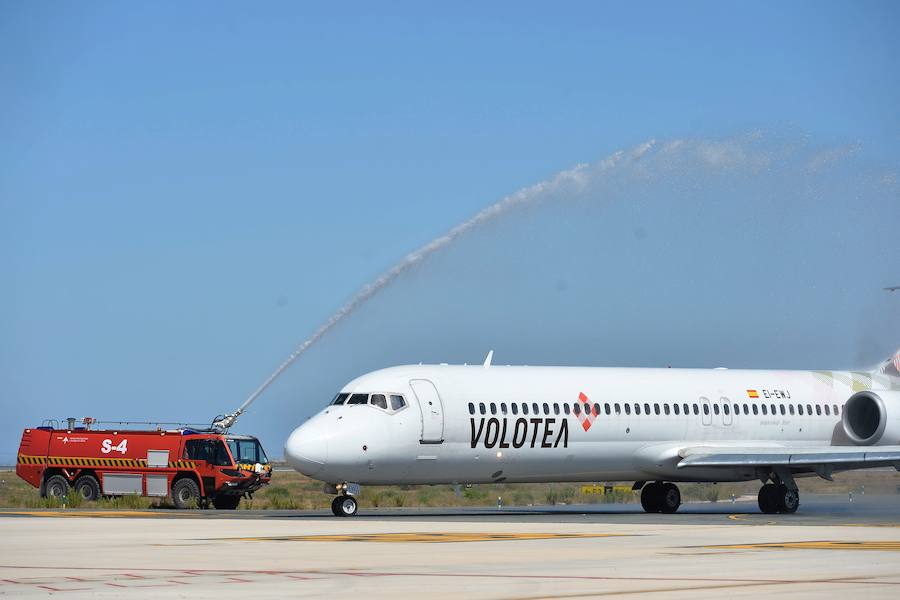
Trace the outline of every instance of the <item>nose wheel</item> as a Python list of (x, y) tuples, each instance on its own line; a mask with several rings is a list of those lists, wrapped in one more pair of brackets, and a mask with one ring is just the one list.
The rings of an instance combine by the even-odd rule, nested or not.
[(332, 502), (331, 508), (334, 515), (341, 517), (347, 517), (356, 516), (358, 509), (358, 503), (354, 497), (347, 495), (336, 496)]

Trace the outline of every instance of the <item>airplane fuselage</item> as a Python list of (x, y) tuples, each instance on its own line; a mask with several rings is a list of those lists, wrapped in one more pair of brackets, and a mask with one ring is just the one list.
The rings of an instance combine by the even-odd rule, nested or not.
[[(844, 402), (858, 390), (896, 390), (896, 380), (866, 372), (537, 367), (409, 365), (375, 371), (350, 382), (340, 391), (345, 403), (329, 405), (294, 432), (285, 446), (286, 459), (300, 472), (328, 483), (397, 484), (590, 481), (595, 480), (740, 481), (761, 477), (755, 465), (740, 464), (731, 468), (679, 467), (685, 447), (712, 444), (720, 448), (783, 447), (792, 451), (850, 444), (841, 425)], [(405, 406), (393, 411), (390, 405), (390, 396), (402, 396)], [(387, 409), (372, 403), (374, 395), (385, 397)], [(367, 403), (347, 404), (364, 396), (370, 397)]]

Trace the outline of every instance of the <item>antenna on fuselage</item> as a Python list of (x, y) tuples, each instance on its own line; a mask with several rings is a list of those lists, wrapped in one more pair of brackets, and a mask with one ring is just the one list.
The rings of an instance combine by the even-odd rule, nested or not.
[(485, 368), (489, 368), (491, 365), (493, 355), (494, 351), (490, 350), (487, 355), (484, 361), (483, 366)]

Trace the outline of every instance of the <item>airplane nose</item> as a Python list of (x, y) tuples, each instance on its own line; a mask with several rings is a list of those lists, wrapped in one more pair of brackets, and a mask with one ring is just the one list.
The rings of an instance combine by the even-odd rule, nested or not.
[(312, 476), (324, 468), (327, 458), (327, 439), (321, 429), (311, 422), (299, 427), (292, 432), (285, 445), (285, 459), (291, 467), (305, 475)]

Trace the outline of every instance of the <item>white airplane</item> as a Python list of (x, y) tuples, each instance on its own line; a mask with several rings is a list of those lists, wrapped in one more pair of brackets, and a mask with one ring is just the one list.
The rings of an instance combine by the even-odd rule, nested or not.
[(834, 472), (884, 466), (900, 467), (900, 351), (873, 371), (797, 371), (491, 366), (492, 352), (481, 366), (409, 365), (374, 371), (349, 382), (328, 406), (295, 430), (285, 444), (285, 458), (295, 470), (325, 483), (325, 493), (338, 494), (331, 505), (335, 516), (356, 515), (361, 484), (449, 484), (511, 482), (635, 481), (644, 511), (672, 513), (682, 504), (679, 489), (673, 482), (731, 482), (761, 480), (758, 502), (763, 513), (793, 513), (800, 505), (795, 477), (816, 475), (830, 481)]

